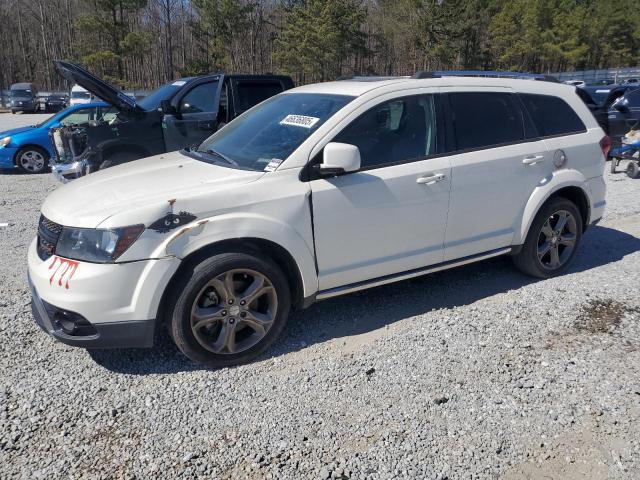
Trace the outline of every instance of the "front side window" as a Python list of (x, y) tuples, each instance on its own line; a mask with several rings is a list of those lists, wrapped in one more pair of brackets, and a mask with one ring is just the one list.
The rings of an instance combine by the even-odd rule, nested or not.
[(77, 110), (72, 113), (61, 119), (60, 123), (65, 126), (72, 125), (78, 125), (89, 121), (95, 119), (96, 107), (86, 108)]
[(434, 99), (433, 95), (424, 95), (400, 98), (385, 102), (374, 107), (360, 116), (335, 137), (332, 141), (354, 145), (359, 148), (361, 157), (361, 168), (368, 168), (419, 159), (436, 153), (436, 116)]
[(217, 111), (216, 99), (215, 98), (218, 81), (214, 82), (209, 82), (198, 85), (191, 89), (180, 101), (179, 110), (182, 113), (198, 113), (207, 112), (209, 113)]
[(454, 134), (457, 150), (488, 148), (504, 144), (512, 143), (524, 140), (524, 122), (522, 112), (516, 107), (511, 94), (498, 92), (457, 92), (448, 94)]
[(583, 122), (570, 106), (563, 100), (558, 97), (548, 95), (528, 94), (519, 94), (533, 121), (540, 136), (546, 136), (565, 135), (574, 133), (585, 132), (586, 128)]
[[(337, 112), (356, 97), (341, 95), (308, 93), (281, 94), (272, 97), (245, 114), (237, 118), (203, 142), (198, 148), (196, 153), (214, 152), (223, 155), (242, 168), (262, 170), (271, 162), (278, 164), (287, 159), (308, 137)], [(202, 156), (201, 160), (206, 162), (208, 157)], [(211, 161), (217, 161), (214, 156)]]

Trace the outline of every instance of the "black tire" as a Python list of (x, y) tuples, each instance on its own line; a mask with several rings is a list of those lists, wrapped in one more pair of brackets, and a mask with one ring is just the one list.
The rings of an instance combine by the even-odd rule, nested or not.
[[(524, 244), (520, 252), (512, 257), (516, 267), (524, 273), (531, 276), (544, 279), (554, 277), (564, 272), (572, 262), (580, 244), (583, 228), (583, 221), (580, 211), (574, 203), (563, 197), (556, 197), (547, 201), (542, 207), (534, 219), (528, 233)], [(562, 263), (557, 266), (546, 265), (544, 259), (539, 258), (539, 254), (549, 242), (540, 241), (547, 238), (543, 230), (548, 221), (552, 221), (557, 212), (568, 212), (573, 219), (573, 246), (571, 250), (564, 253), (567, 247), (556, 239), (553, 243), (553, 248), (559, 249), (563, 247), (561, 255)], [(567, 237), (571, 236), (567, 233)]]
[(101, 163), (99, 169), (100, 170), (132, 161), (142, 157), (134, 152), (120, 151), (121, 152), (116, 152), (108, 156), (108, 158)]
[(640, 168), (638, 162), (632, 161), (630, 161), (627, 166), (626, 168), (626, 172), (627, 176), (633, 179), (636, 179), (640, 177)]
[[(171, 337), (181, 352), (194, 361), (212, 368), (228, 367), (249, 362), (266, 350), (280, 334), (286, 323), (289, 313), (291, 302), (290, 289), (286, 278), (281, 269), (268, 259), (260, 258), (248, 253), (226, 253), (213, 256), (203, 261), (194, 267), (184, 272), (178, 280), (173, 297), (167, 300), (167, 322)], [(277, 298), (275, 312), (266, 332), (261, 336), (247, 329), (246, 320), (249, 318), (235, 320), (229, 317), (242, 315), (242, 313), (231, 313), (233, 304), (222, 313), (227, 316), (206, 328), (219, 329), (211, 339), (219, 339), (223, 336), (222, 327), (229, 328), (228, 323), (237, 322), (233, 329), (237, 332), (258, 335), (259, 340), (254, 344), (250, 340), (248, 348), (235, 352), (216, 353), (204, 347), (202, 343), (202, 336), (198, 341), (192, 327), (192, 314), (195, 308), (199, 308), (201, 299), (207, 300), (207, 285), (227, 272), (238, 270), (256, 272), (265, 278), (271, 284)], [(207, 308), (227, 306), (223, 293), (214, 292), (217, 303), (209, 304)], [(239, 278), (242, 282), (242, 273), (237, 273), (231, 278)], [(250, 310), (248, 303), (243, 309)], [(235, 309), (240, 309), (238, 300)], [(240, 293), (237, 298), (243, 298)], [(215, 346), (212, 341), (211, 347)]]
[(611, 159), (610, 170), (612, 174), (615, 173), (616, 173), (616, 168), (618, 164), (619, 160), (617, 158), (613, 157)]
[[(29, 146), (19, 149), (14, 158), (14, 161), (19, 170), (24, 173), (31, 174), (39, 174), (48, 171), (48, 164), (50, 157), (49, 153), (43, 148), (35, 146)], [(27, 163), (27, 161), (22, 159), (26, 156), (24, 155), (34, 158), (33, 163)]]

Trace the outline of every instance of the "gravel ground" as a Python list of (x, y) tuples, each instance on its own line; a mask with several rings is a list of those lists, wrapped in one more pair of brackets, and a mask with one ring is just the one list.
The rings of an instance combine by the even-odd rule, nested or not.
[(563, 277), (539, 282), (517, 273), (505, 257), (320, 303), (292, 317), (284, 335), (272, 351), (251, 365), (210, 372), (188, 362), (165, 338), (152, 350), (88, 352), (56, 343), (37, 328), (29, 311), (25, 251), (35, 231), (40, 203), (57, 184), (47, 175), (0, 174), (0, 222), (9, 222), (8, 228), (0, 228), (0, 331), (0, 478), (149, 478), (154, 476), (192, 478), (467, 478), (640, 478), (640, 182), (607, 173), (608, 209), (603, 223), (587, 232), (573, 269)]

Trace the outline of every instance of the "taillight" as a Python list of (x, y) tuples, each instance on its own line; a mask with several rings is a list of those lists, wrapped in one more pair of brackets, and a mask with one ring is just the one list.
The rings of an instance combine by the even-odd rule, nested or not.
[(608, 156), (612, 146), (612, 142), (610, 136), (606, 135), (600, 140), (599, 144), (605, 159), (609, 157)]

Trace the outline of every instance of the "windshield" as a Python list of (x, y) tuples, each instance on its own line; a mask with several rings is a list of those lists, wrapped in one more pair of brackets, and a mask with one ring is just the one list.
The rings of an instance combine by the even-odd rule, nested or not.
[(11, 90), (10, 93), (11, 97), (17, 98), (20, 97), (31, 97), (32, 95), (32, 91), (30, 90)]
[(91, 98), (91, 94), (89, 92), (85, 91), (72, 91), (71, 94), (71, 98), (74, 99), (89, 99)]
[(355, 98), (351, 96), (307, 93), (297, 93), (295, 94), (283, 94), (272, 97), (232, 122), (227, 126), (203, 142), (198, 148), (198, 152), (209, 152), (229, 159), (239, 167), (262, 171), (272, 161), (277, 165), (283, 161), (315, 131), (339, 110)]
[(171, 83), (163, 85), (138, 102), (137, 103), (144, 111), (149, 111), (158, 109), (162, 100), (169, 100), (187, 81), (176, 81)]

